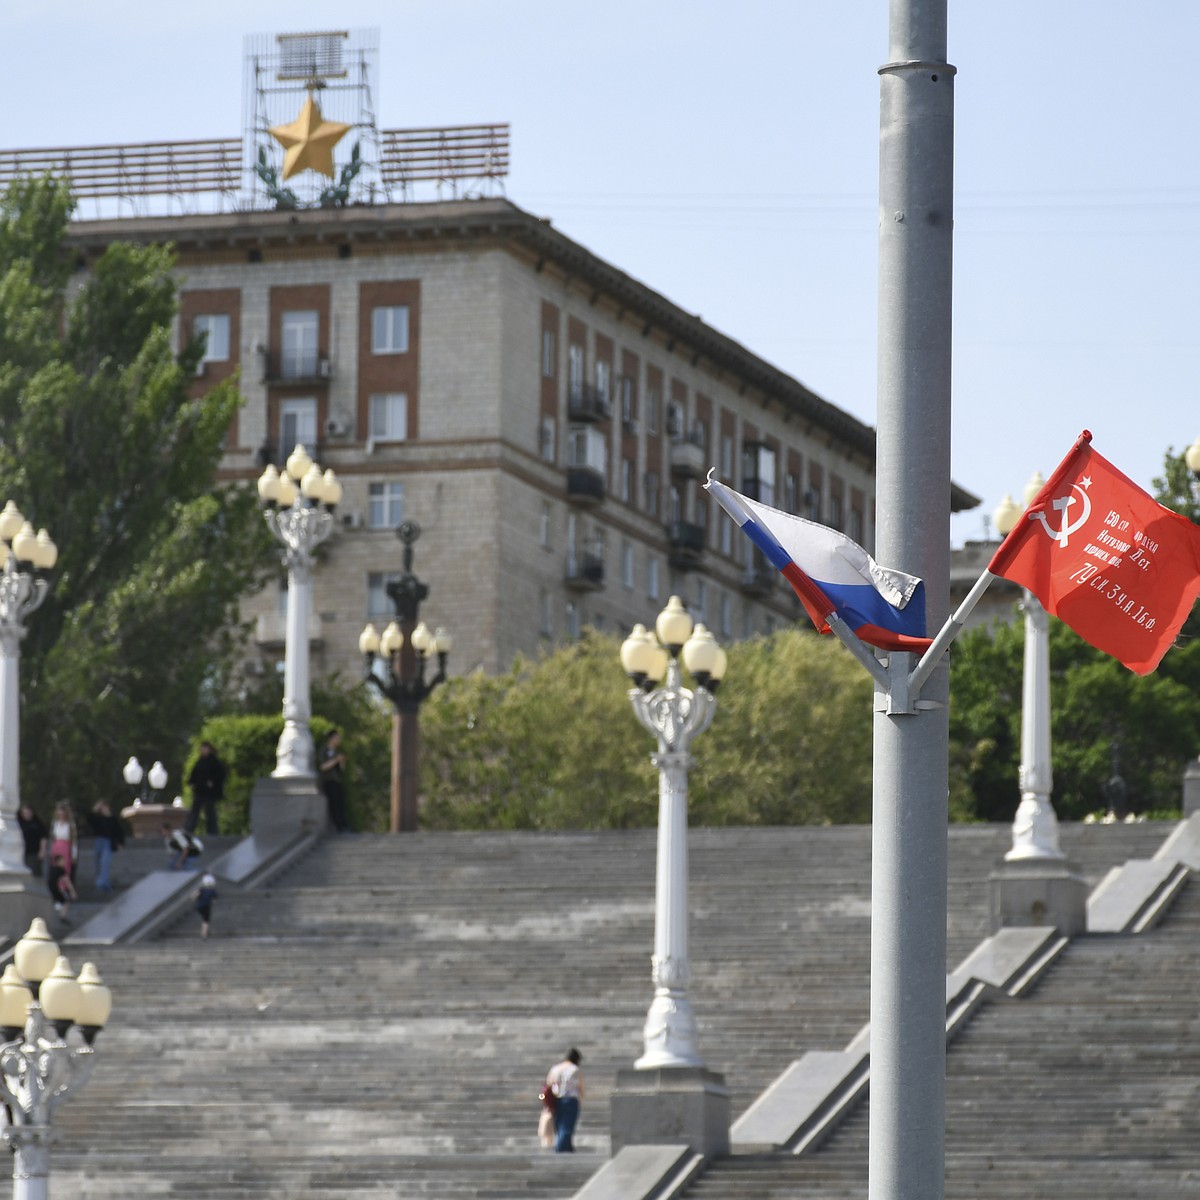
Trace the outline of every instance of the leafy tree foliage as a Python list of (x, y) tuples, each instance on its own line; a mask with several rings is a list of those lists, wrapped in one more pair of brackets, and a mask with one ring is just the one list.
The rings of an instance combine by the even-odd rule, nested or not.
[[(658, 774), (649, 759), (655, 744), (633, 715), (619, 663), (619, 639), (590, 632), (580, 641), (535, 661), (519, 661), (505, 677), (473, 676), (452, 680), (433, 694), (422, 710), (422, 823), (428, 828), (614, 828), (655, 824), (658, 810)], [(712, 726), (692, 744), (695, 763), (689, 779), (690, 819), (697, 824), (762, 824), (869, 820), (871, 797), (871, 683), (840, 646), (799, 629), (729, 646), (729, 669)]]
[(269, 541), (249, 490), (217, 487), (214, 480), (226, 432), (240, 399), (233, 385), (219, 386), (197, 401), (188, 397), (202, 347), (193, 343), (177, 358), (170, 343), (177, 298), (169, 249), (113, 244), (86, 275), (76, 278), (64, 239), (72, 202), (63, 185), (48, 179), (14, 184), (0, 202), (0, 483), (26, 514), (50, 531), (61, 551), (48, 599), (31, 619), (22, 651), (22, 797), (42, 807), (64, 797), (83, 805), (119, 786), (119, 768), (129, 753), (179, 758), (216, 694), (237, 636), (236, 602), (260, 583), (272, 563)]

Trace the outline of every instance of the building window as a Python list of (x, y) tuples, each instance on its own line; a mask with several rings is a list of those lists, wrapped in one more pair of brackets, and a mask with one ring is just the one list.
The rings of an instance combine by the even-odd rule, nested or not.
[(570, 399), (577, 402), (582, 399), (584, 372), (584, 354), (583, 347), (575, 342), (568, 346), (568, 386)]
[(568, 635), (573, 639), (578, 639), (580, 635), (580, 622), (578, 608), (574, 602), (568, 602), (566, 606), (566, 622)]
[(685, 436), (685, 414), (683, 406), (675, 401), (670, 401), (667, 406), (666, 415), (666, 431), (669, 438), (680, 439)]
[(302, 445), (313, 456), (317, 451), (317, 402), (315, 398), (289, 398), (280, 401), (280, 446), (283, 458), (287, 456), (295, 446)]
[(776, 453), (774, 449), (761, 443), (747, 443), (743, 448), (743, 483), (742, 490), (748, 498), (767, 505), (775, 505), (776, 466)]
[(403, 392), (370, 396), (369, 402), (370, 414), (369, 421), (370, 439), (374, 441), (404, 441), (407, 435), (407, 396)]
[(694, 618), (697, 622), (705, 623), (706, 619), (708, 593), (708, 585), (706, 580), (700, 579), (696, 585), (696, 596)]
[(822, 499), (820, 489), (811, 486), (805, 495), (805, 515), (810, 521), (819, 522), (821, 518), (822, 506), (821, 501)]
[(621, 414), (624, 432), (628, 434), (636, 433), (636, 415), (634, 403), (634, 382), (632, 377), (628, 375), (623, 375), (620, 384), (621, 408)]
[(400, 580), (402, 573), (369, 573), (367, 583), (367, 617), (389, 617), (394, 615), (395, 607), (387, 591), (387, 586)]
[(734, 439), (732, 435), (722, 434), (720, 445), (720, 471), (725, 480), (734, 480)]
[(646, 423), (648, 435), (657, 435), (659, 430), (660, 395), (655, 391), (650, 389), (646, 396)]
[(372, 316), (372, 354), (405, 354), (409, 348), (409, 308), (405, 305), (398, 306), (382, 306), (374, 308)]
[(622, 544), (622, 578), (623, 586), (627, 589), (632, 589), (634, 585), (634, 552), (632, 543), (627, 540)]
[(290, 311), (282, 313), (282, 351), (280, 365), (281, 378), (312, 378), (318, 375), (318, 313), (314, 310)]
[(653, 471), (647, 471), (644, 478), (645, 500), (645, 508), (648, 515), (652, 517), (658, 517), (660, 509), (660, 489), (658, 472)]
[(370, 528), (397, 528), (403, 519), (403, 510), (404, 488), (401, 482), (378, 482), (369, 484), (368, 495), (368, 524)]
[(204, 334), (205, 342), (201, 362), (221, 362), (228, 361), (230, 356), (230, 318), (228, 314), (202, 314), (195, 317), (193, 323), (193, 336), (198, 337)]
[(600, 400), (605, 404), (610, 400), (611, 365), (606, 361), (598, 360), (595, 365), (596, 388)]
[(554, 378), (556, 373), (556, 332), (552, 329), (542, 329), (542, 375), (546, 378)]
[(842, 497), (836, 493), (830, 496), (829, 511), (829, 524), (833, 529), (841, 530), (843, 521), (842, 502)]
[(634, 465), (633, 461), (627, 458), (621, 458), (620, 490), (621, 500), (628, 504), (633, 504), (633, 485)]
[(541, 419), (539, 438), (539, 452), (543, 461), (553, 464), (556, 460), (556, 426), (555, 417), (546, 416)]
[(708, 507), (705, 500), (697, 498), (694, 505), (694, 515), (695, 523), (699, 529), (703, 532), (702, 541), (706, 546), (708, 540), (707, 536), (708, 524)]
[(719, 608), (719, 628), (721, 635), (727, 637), (731, 635), (732, 629), (732, 603), (730, 595), (722, 592), (720, 599)]
[(797, 474), (789, 472), (785, 475), (784, 496), (784, 508), (789, 513), (795, 514), (799, 512), (799, 480)]
[(650, 600), (657, 600), (659, 597), (659, 564), (657, 559), (651, 556), (647, 562), (647, 595)]
[(539, 537), (541, 546), (547, 549), (551, 549), (551, 506), (549, 501), (543, 501), (541, 507)]
[(682, 505), (682, 498), (680, 490), (676, 485), (670, 485), (668, 492), (667, 522), (672, 524), (681, 522), (683, 518)]
[(862, 512), (856, 509), (851, 509), (849, 516), (849, 535), (853, 541), (861, 545), (863, 542), (863, 516)]
[(545, 589), (540, 590), (540, 634), (545, 637), (553, 637), (554, 632), (553, 619), (553, 607), (550, 593)]
[(733, 532), (734, 522), (722, 508), (719, 523), (719, 549), (724, 555), (732, 556)]
[(706, 420), (697, 419), (694, 423), (692, 433), (692, 441), (702, 449), (707, 454), (709, 447), (709, 424)]

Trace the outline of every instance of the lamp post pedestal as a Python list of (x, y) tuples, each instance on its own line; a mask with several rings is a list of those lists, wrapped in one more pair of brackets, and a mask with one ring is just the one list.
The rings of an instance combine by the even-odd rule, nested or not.
[(1185, 820), (1200, 810), (1200, 758), (1192, 760), (1188, 765), (1183, 778), (1183, 790), (1182, 815)]
[(329, 825), (326, 798), (312, 776), (281, 777), (272, 775), (260, 778), (255, 782), (250, 799), (250, 827), (254, 836), (270, 839), (291, 837), (310, 832), (324, 833)]
[(627, 1145), (656, 1144), (685, 1144), (694, 1152), (709, 1158), (730, 1154), (730, 1093), (721, 1074), (698, 1066), (654, 1069), (624, 1068), (618, 1070), (616, 1085), (611, 1097), (611, 1142), (614, 1155)]

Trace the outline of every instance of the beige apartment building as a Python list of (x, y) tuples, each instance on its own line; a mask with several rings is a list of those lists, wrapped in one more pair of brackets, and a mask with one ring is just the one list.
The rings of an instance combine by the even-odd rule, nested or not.
[[(235, 374), (246, 402), (229, 434), (223, 467), (228, 480), (250, 480), (301, 442), (345, 484), (337, 526), (315, 575), (311, 643), (314, 672), (359, 673), (357, 639), (365, 621), (385, 622), (393, 610), (385, 589), (401, 568), (400, 519), (420, 523), (413, 568), (431, 590), (421, 616), (454, 634), (451, 673), (506, 670), (514, 659), (577, 636), (586, 625), (614, 632), (651, 619), (673, 592), (724, 641), (769, 631), (801, 614), (788, 588), (706, 496), (701, 485), (709, 469), (751, 496), (842, 530), (870, 549), (875, 539), (874, 431), (666, 298), (504, 198), (79, 221), (71, 238), (85, 261), (114, 239), (175, 244), (182, 297), (178, 339), (205, 331), (208, 345), (197, 390)], [(259, 671), (282, 657), (286, 583), (281, 580), (246, 606), (256, 628), (248, 668)], [(949, 500), (956, 510), (978, 502), (957, 486)]]

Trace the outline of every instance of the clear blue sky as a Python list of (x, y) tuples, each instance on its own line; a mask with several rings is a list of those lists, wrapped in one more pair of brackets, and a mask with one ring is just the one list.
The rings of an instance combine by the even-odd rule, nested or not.
[[(414, 0), (391, 4), (209, 0), (204, 6), (60, 0), (6, 11), (6, 148), (240, 135), (243, 35), (342, 28), (379, 28), (381, 48), (376, 110), (384, 128), (504, 120), (513, 124), (508, 197), (787, 371), (837, 405), (874, 424), (879, 64), (887, 57), (886, 0), (833, 4), (804, 0), (612, 0), (600, 6), (549, 0)], [(1200, 344), (1196, 274), (1200, 259), (1200, 204), (1195, 55), (1200, 43), (1200, 4), (1190, 0), (1134, 5), (1106, 0), (951, 0), (949, 58), (957, 68), (953, 475), (985, 503), (953, 522), (954, 541), (975, 537), (1005, 490), (1019, 494), (1034, 469), (1049, 472), (1085, 425), (1098, 449), (1147, 488), (1168, 446), (1183, 447), (1200, 434)]]

